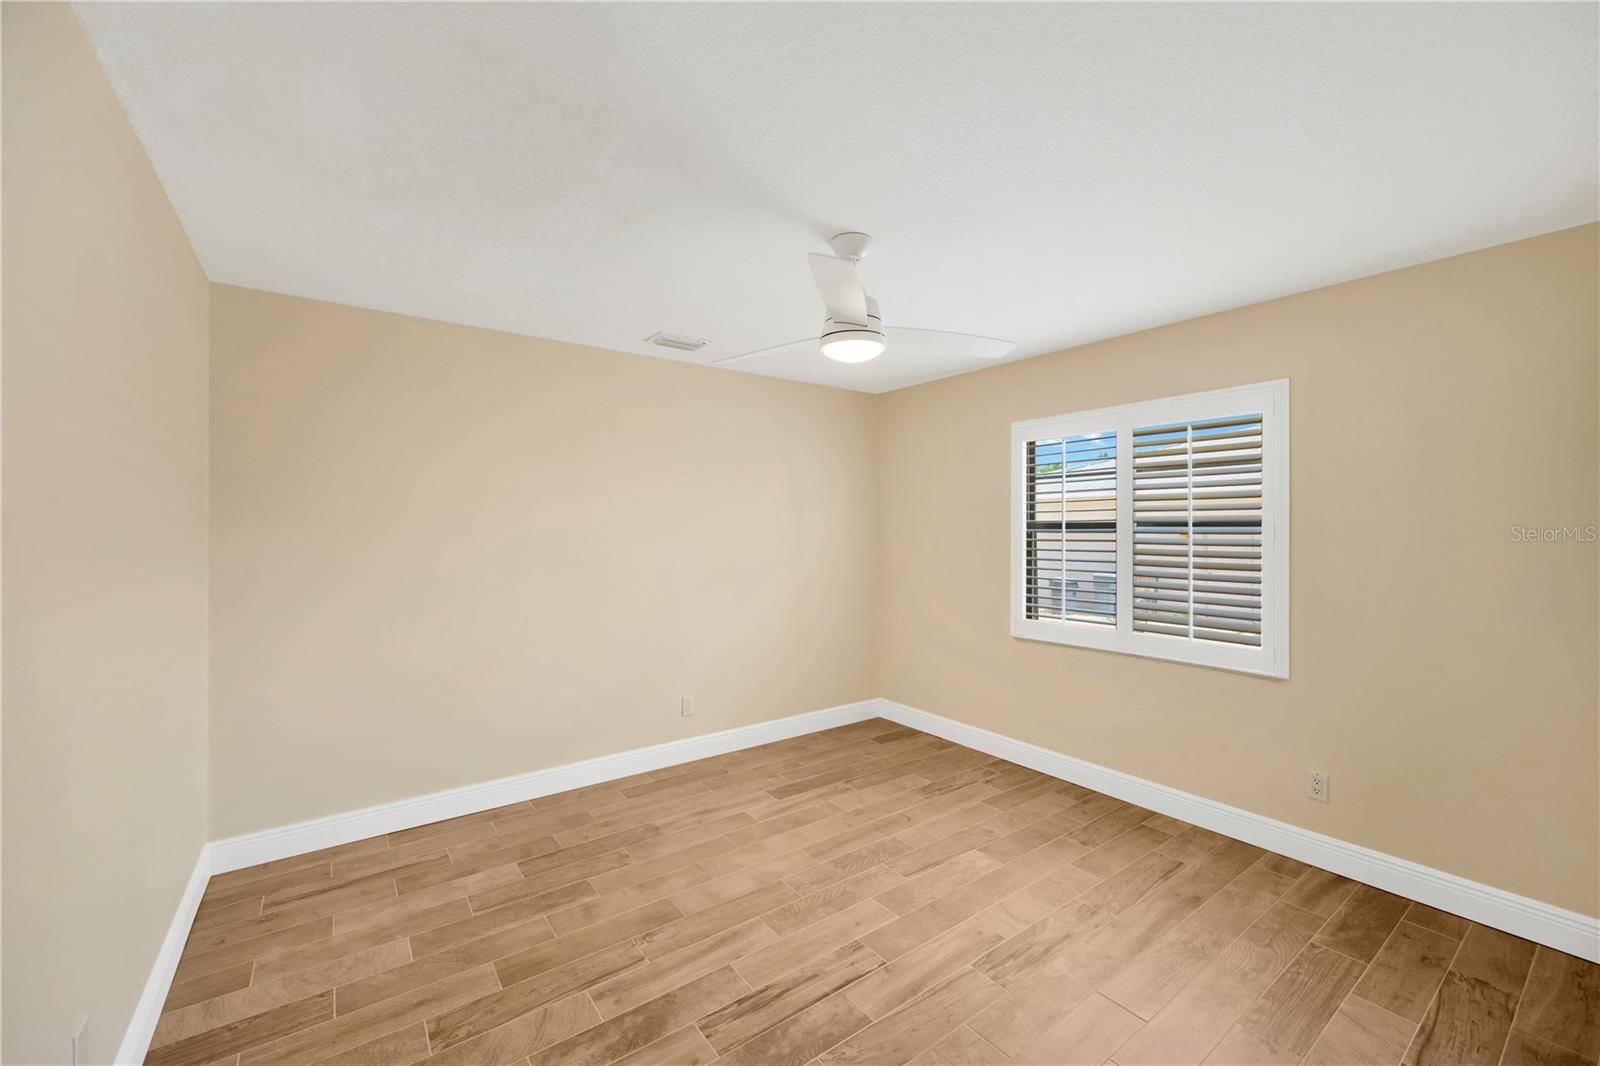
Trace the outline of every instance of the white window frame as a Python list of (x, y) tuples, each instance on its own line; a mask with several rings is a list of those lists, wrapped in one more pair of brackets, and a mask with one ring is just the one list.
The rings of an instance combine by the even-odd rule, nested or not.
[[(1105, 650), (1285, 679), (1289, 676), (1289, 380), (1270, 381), (1012, 423), (1011, 436), (1011, 635), (1015, 638)], [(1133, 577), (1133, 430), (1139, 427), (1208, 420), (1259, 411), (1262, 417), (1263, 558), (1262, 641), (1260, 648), (1175, 638), (1132, 630)], [(1117, 519), (1116, 626), (1026, 618), (1026, 470), (1028, 441), (1107, 432), (1116, 430)]]

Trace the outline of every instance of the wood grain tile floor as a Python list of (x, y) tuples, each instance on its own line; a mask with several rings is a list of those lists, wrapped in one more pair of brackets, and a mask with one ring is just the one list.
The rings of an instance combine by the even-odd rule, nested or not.
[(297, 1063), (583, 1066), (1073, 1063), (1159, 1064), (1264, 1063), (1567, 1066), (1600, 1061), (1600, 967), (1180, 822), (879, 719), (215, 876), (204, 897), (146, 1061), (154, 1066)]

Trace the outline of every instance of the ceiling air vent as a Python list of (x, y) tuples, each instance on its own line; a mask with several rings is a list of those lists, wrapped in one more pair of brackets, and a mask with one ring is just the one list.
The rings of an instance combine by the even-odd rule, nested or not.
[(705, 339), (662, 332), (657, 332), (644, 339), (649, 343), (668, 348), (690, 352), (696, 351), (704, 347), (708, 343)]

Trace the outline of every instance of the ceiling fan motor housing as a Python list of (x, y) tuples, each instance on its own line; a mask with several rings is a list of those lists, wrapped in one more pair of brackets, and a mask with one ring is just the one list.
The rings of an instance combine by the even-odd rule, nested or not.
[(839, 362), (865, 362), (881, 354), (887, 345), (877, 301), (868, 296), (868, 320), (866, 324), (837, 321), (830, 317), (825, 319), (819, 338), (819, 345), (824, 355)]

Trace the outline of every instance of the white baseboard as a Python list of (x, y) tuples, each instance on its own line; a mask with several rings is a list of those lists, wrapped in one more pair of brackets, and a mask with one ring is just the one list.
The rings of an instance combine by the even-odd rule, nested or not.
[(890, 700), (878, 700), (878, 716), (1319, 867), (1576, 956), (1600, 963), (1600, 918), (1584, 915), (1237, 808)]
[(212, 842), (209, 847), (213, 873), (220, 873), (640, 773), (752, 747), (871, 718), (878, 714), (878, 700), (871, 699), (747, 726), (701, 735), (386, 803)]
[(209, 844), (201, 848), (177, 909), (164, 937), (153, 968), (147, 980), (114, 1061), (121, 1066), (136, 1066), (143, 1063), (180, 957), (211, 872), (209, 860)]

